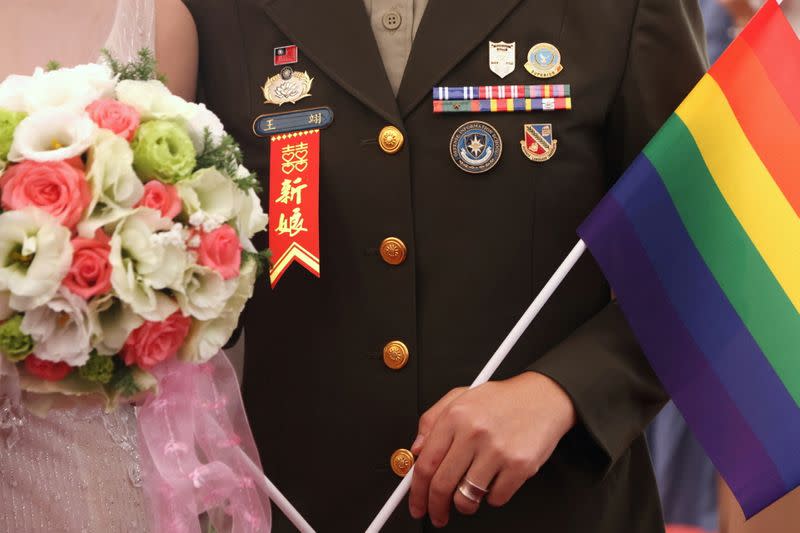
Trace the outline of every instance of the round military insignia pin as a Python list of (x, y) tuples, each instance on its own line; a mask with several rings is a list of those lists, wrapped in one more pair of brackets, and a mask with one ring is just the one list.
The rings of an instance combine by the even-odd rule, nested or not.
[(551, 124), (524, 124), (524, 131), (525, 138), (521, 143), (523, 154), (531, 160), (537, 162), (543, 162), (552, 158), (556, 151), (557, 147), (557, 141), (553, 137), (553, 128)]
[(489, 171), (498, 163), (502, 153), (502, 140), (497, 130), (490, 124), (479, 121), (471, 121), (460, 126), (452, 135), (450, 148), (451, 156), (455, 164), (462, 170), (471, 174), (477, 174)]
[(280, 106), (286, 103), (293, 104), (304, 98), (311, 96), (310, 91), (313, 82), (313, 78), (309, 77), (308, 72), (300, 72), (294, 71), (289, 67), (283, 68), (280, 74), (270, 77), (262, 88), (266, 103)]
[(535, 45), (529, 50), (525, 67), (528, 72), (539, 78), (550, 78), (555, 76), (560, 73), (563, 69), (561, 62), (561, 55), (558, 49), (554, 45), (547, 43), (540, 43)]

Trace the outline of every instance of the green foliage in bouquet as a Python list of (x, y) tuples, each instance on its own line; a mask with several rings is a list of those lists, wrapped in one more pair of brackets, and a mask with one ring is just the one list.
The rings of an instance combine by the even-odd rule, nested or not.
[(79, 368), (79, 375), (84, 379), (91, 382), (105, 384), (109, 383), (115, 375), (115, 368), (114, 361), (112, 357), (98, 355), (96, 351), (93, 351), (88, 362), (84, 366)]
[(45, 69), (46, 72), (50, 72), (58, 70), (62, 67), (61, 63), (55, 60), (51, 60), (46, 64)]
[(272, 266), (272, 252), (267, 248), (266, 250), (261, 250), (255, 253), (246, 251), (242, 251), (242, 264), (249, 260), (256, 260), (257, 278), (268, 272)]
[(101, 51), (103, 57), (116, 76), (118, 76), (120, 81), (125, 80), (139, 80), (137, 81), (158, 80), (166, 84), (166, 76), (157, 72), (157, 63), (153, 52), (147, 48), (142, 48), (137, 54), (137, 58), (129, 63), (122, 63), (113, 56), (109, 50), (105, 49)]
[(0, 160), (6, 161), (13, 140), (13, 136), (16, 129), (20, 122), (26, 117), (26, 113), (12, 112), (4, 109), (0, 109)]
[(256, 173), (251, 173), (246, 176), (238, 176), (239, 168), (244, 159), (240, 148), (232, 136), (226, 134), (219, 143), (215, 143), (210, 130), (206, 128), (204, 132), (203, 149), (197, 158), (196, 169), (215, 168), (233, 178), (239, 188), (246, 192), (251, 189), (260, 192), (260, 184)]
[(125, 397), (130, 397), (134, 396), (142, 391), (136, 380), (134, 372), (134, 367), (128, 367), (118, 358), (114, 358), (113, 361), (114, 368), (112, 376), (106, 386), (114, 393), (118, 393)]
[(32, 352), (34, 345), (33, 338), (21, 331), (22, 315), (16, 314), (6, 321), (0, 324), (0, 350), (10, 362), (19, 362), (26, 358)]

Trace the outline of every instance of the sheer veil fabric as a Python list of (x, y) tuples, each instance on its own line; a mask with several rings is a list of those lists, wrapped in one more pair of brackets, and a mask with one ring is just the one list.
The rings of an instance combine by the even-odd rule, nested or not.
[[(53, 404), (44, 419), (26, 410), (8, 389), (8, 378), (0, 382), (0, 531), (26, 533), (51, 532), (76, 533), (121, 533), (148, 531), (148, 524), (141, 484), (141, 470), (137, 447), (137, 425), (133, 406), (120, 407), (115, 413), (105, 414), (101, 400), (91, 398), (47, 398)], [(154, 0), (118, 0), (117, 9), (105, 46), (120, 61), (130, 60), (141, 47), (154, 47), (155, 29)], [(100, 54), (96, 49), (84, 62), (94, 62)]]

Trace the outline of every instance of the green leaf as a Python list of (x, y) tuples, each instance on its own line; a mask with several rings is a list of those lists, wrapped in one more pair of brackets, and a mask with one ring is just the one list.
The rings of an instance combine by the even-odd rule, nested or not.
[(147, 48), (142, 48), (137, 53), (137, 58), (127, 63), (123, 63), (116, 59), (108, 49), (103, 49), (101, 52), (102, 56), (115, 75), (118, 76), (120, 81), (125, 80), (135, 80), (139, 81), (158, 80), (166, 84), (166, 78), (157, 71), (157, 63), (153, 52)]

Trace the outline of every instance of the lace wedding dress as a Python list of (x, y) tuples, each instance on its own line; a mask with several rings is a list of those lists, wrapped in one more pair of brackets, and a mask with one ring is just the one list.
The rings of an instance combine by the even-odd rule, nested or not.
[[(94, 398), (57, 398), (43, 419), (3, 395), (0, 382), (0, 532), (29, 533), (135, 533), (147, 531), (148, 527), (142, 490), (140, 465), (137, 450), (137, 426), (133, 407), (125, 406), (110, 414), (104, 412), (102, 401)], [(153, 48), (155, 28), (154, 0), (117, 0), (118, 8), (105, 46), (120, 60), (128, 61), (143, 47)], [(96, 57), (86, 57), (87, 62), (94, 61)]]

